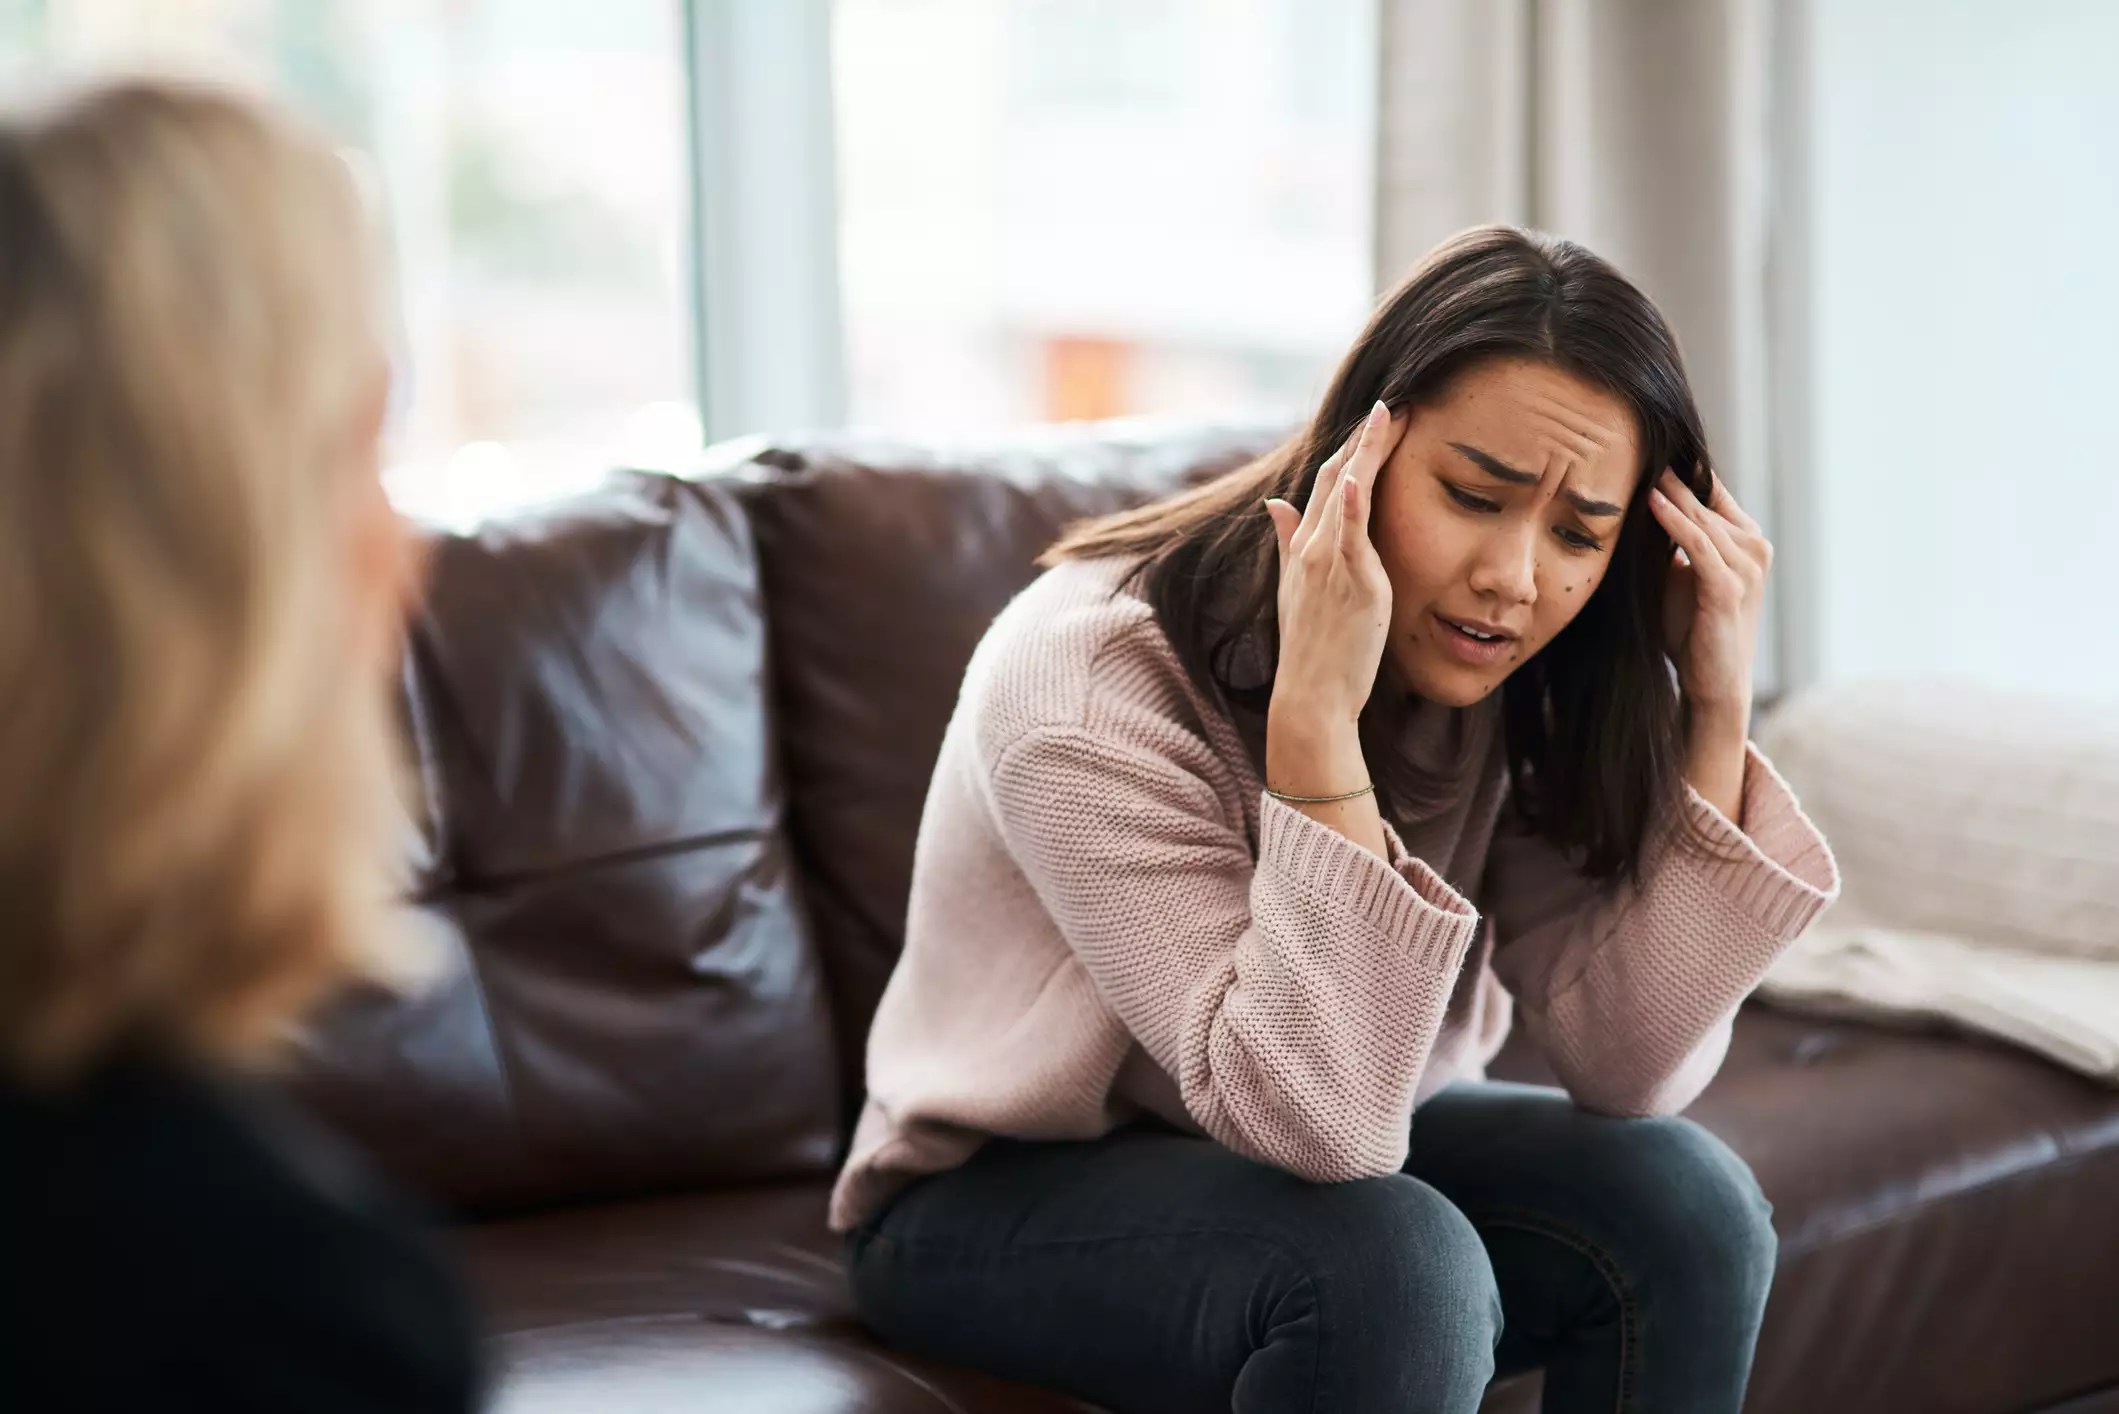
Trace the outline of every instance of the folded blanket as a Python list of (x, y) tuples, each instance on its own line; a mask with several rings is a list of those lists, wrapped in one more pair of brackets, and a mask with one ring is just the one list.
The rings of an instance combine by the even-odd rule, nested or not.
[(1867, 1020), (1943, 1022), (2011, 1042), (2073, 1070), (2119, 1085), (2119, 964), (1981, 948), (1946, 936), (1875, 928), (1839, 929), (1815, 926), (1784, 955), (1759, 992), (1779, 1004), (1815, 1013)]
[(1782, 1004), (1837, 1015), (1949, 1022), (2009, 1041), (2084, 1073), (2119, 1084), (2119, 714), (1952, 681), (1870, 681), (1813, 688), (1772, 716), (1758, 736), (1836, 852), (1844, 892), (1764, 980), (1759, 995)]

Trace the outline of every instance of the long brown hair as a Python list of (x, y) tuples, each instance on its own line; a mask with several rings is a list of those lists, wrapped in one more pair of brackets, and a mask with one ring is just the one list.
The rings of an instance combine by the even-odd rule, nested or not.
[[(1674, 336), (1653, 303), (1609, 263), (1571, 241), (1495, 224), (1465, 231), (1438, 246), (1376, 309), (1305, 430), (1256, 462), (1168, 499), (1074, 527), (1042, 562), (1125, 555), (1139, 560), (1129, 582), (1149, 603), (1187, 671), (1201, 689), (1245, 712), (1263, 714), (1277, 657), (1277, 562), (1264, 497), (1306, 506), (1318, 468), (1379, 398), (1399, 412), (1430, 404), (1465, 370), (1494, 358), (1534, 358), (1608, 390), (1628, 404), (1636, 420), (1641, 454), (1637, 490), (1664, 467), (1677, 468), (1705, 498), (1712, 478), (1706, 437)], [(1683, 728), (1680, 700), (1662, 642), (1662, 602), (1673, 546), (1635, 495), (1604, 580), (1571, 624), (1502, 685), (1502, 711), (1513, 807), (1529, 829), (1569, 851), (1594, 878), (1637, 874), (1649, 826), (1680, 792)], [(1364, 714), (1364, 740), (1381, 745), (1399, 706), (1378, 693)], [(1377, 782), (1389, 797), (1386, 769)]]

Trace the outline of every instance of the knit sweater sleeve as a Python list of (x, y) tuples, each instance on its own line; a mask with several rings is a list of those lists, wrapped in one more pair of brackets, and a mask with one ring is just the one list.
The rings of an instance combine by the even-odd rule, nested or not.
[(1388, 863), (1272, 797), (1263, 797), (1255, 860), (1243, 828), (1182, 741), (1160, 747), (1071, 727), (1045, 727), (1028, 732), (1000, 755), (991, 773), (994, 809), (1007, 847), (1106, 1001), (1147, 1051), (1176, 1081), (1188, 1111), (1206, 1133), (1240, 1153), (1323, 1183), (1391, 1173), (1404, 1163), (1417, 1083), (1439, 1030), (1451, 985), (1478, 922), (1474, 909), (1433, 871), (1395, 844)]
[(1503, 825), (1490, 852), (1481, 893), (1496, 930), (1495, 971), (1516, 996), (1525, 1027), (1578, 1105), (1619, 1115), (1672, 1114), (1687, 1107), (1720, 1067), (1735, 1011), (1785, 949), (1838, 893), (1839, 875), (1829, 847), (1762, 753), (1748, 745), (1740, 822), (1734, 822), (1688, 786), (1683, 804), (1706, 844), (1688, 840), (1674, 817), (1651, 830), (1639, 884), (1598, 884), (1583, 877), (1554, 846)]

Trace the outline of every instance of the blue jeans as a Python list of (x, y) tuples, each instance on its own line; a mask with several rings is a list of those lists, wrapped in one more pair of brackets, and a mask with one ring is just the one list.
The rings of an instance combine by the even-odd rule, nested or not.
[(851, 1279), (861, 1317), (886, 1342), (919, 1355), (1069, 1392), (1114, 1411), (1232, 1410), (1245, 1414), (1472, 1414), (1492, 1377), (1542, 1367), (1547, 1414), (1737, 1414), (1777, 1252), (1768, 1206), (1743, 1161), (1686, 1119), (1617, 1119), (1587, 1114), (1553, 1089), (1485, 1082), (1449, 1088), (1417, 1110), (1403, 1173), (1322, 1187), (1164, 1127), (1130, 1127), (1088, 1144), (991, 1142), (962, 1168), (919, 1181), (848, 1239)]

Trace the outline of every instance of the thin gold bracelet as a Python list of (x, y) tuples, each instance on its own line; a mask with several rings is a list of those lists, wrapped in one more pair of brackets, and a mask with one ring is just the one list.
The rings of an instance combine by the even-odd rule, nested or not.
[(1375, 787), (1373, 782), (1356, 790), (1337, 795), (1315, 796), (1291, 795), (1266, 787), (1267, 794), (1284, 802), (1303, 804), (1335, 803), (1360, 797), (1374, 791)]

